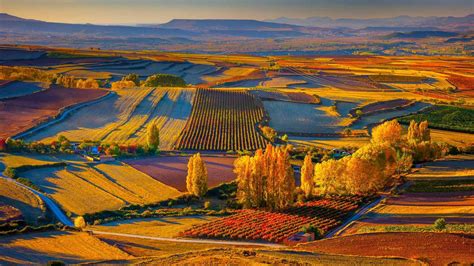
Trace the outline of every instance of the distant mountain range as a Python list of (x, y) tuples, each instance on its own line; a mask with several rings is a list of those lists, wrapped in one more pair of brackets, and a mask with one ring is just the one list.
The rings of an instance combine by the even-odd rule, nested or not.
[(443, 29), (460, 30), (472, 30), (474, 26), (474, 14), (471, 14), (464, 17), (437, 17), (433, 16), (429, 17), (421, 17), (401, 16), (390, 18), (360, 19), (347, 18), (333, 19), (329, 17), (312, 17), (301, 19), (283, 17), (271, 20), (267, 20), (267, 22), (281, 23), (304, 26), (331, 28), (343, 28), (360, 29), (368, 27), (427, 27)]

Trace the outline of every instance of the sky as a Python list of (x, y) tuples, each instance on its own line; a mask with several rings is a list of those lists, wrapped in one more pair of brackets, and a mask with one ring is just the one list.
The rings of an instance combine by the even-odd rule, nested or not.
[(162, 23), (175, 18), (202, 19), (255, 19), (259, 20), (272, 19), (280, 17), (304, 18), (314, 16), (326, 16), (334, 18), (371, 18), (392, 17), (401, 15), (420, 16), (464, 16), (474, 12), (474, 0), (0, 0), (0, 13), (7, 13), (21, 17), (56, 22), (76, 23), (117, 24)]

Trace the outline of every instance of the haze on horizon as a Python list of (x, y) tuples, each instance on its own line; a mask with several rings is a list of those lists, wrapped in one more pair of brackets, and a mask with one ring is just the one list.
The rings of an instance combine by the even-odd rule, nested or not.
[(259, 20), (272, 19), (280, 17), (303, 18), (315, 16), (326, 16), (334, 18), (377, 18), (394, 17), (402, 15), (417, 16), (464, 16), (474, 12), (474, 0), (400, 0), (396, 1), (390, 0), (186, 0), (137, 0), (133, 1), (121, 0), (0, 0), (0, 13), (6, 13), (20, 17), (54, 22), (77, 23), (112, 24), (163, 23), (176, 18), (199, 19), (254, 19)]

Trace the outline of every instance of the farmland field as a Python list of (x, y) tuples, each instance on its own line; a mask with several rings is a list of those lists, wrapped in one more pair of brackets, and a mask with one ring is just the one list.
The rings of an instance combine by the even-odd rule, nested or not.
[(255, 150), (265, 146), (266, 141), (259, 133), (256, 128), (257, 124), (263, 119), (263, 109), (252, 95), (245, 91), (220, 90), (216, 89), (199, 89), (196, 94), (191, 115), (181, 135), (177, 144), (177, 149), (192, 150), (216, 150), (220, 151), (235, 150)]
[[(186, 185), (187, 165), (189, 157), (168, 156), (164, 157), (157, 157), (138, 159), (133, 159), (125, 160), (126, 163), (139, 170), (149, 175), (157, 180), (182, 192), (186, 191)], [(233, 164), (236, 158), (232, 157), (213, 157), (201, 156), (206, 164), (208, 173), (208, 187), (216, 186), (224, 182), (229, 182), (235, 179), (235, 175), (233, 172)]]
[(172, 148), (180, 132), (184, 127), (192, 106), (193, 91), (189, 89), (169, 88), (134, 88), (120, 90), (105, 100), (78, 110), (64, 120), (45, 129), (29, 137), (28, 140), (33, 141), (39, 140), (47, 142), (53, 140), (62, 135), (73, 141), (90, 140), (100, 140), (110, 143), (146, 144), (146, 129), (150, 123), (156, 124), (160, 130), (160, 148), (164, 150)]
[(28, 129), (57, 115), (61, 109), (72, 105), (92, 100), (103, 96), (107, 93), (105, 90), (91, 89), (72, 89), (66, 88), (55, 87), (33, 94), (12, 99), (0, 100), (0, 138), (5, 138), (19, 133)]
[(0, 178), (0, 203), (6, 204), (14, 207), (20, 210), (22, 215), (29, 224), (39, 224), (38, 218), (46, 215), (46, 209), (42, 200), (31, 192), (26, 189), (19, 186), (11, 182), (4, 179)]
[(163, 184), (131, 167), (124, 166), (117, 162), (111, 162), (102, 164), (88, 166), (87, 164), (74, 164), (72, 163), (65, 167), (60, 168), (56, 167), (46, 168), (29, 171), (22, 173), (20, 177), (26, 177), (39, 187), (47, 194), (61, 205), (65, 210), (78, 215), (106, 210), (112, 210), (117, 209), (128, 204), (139, 204), (154, 203), (180, 194), (177, 190)]
[(75, 264), (83, 262), (110, 259), (129, 259), (133, 257), (117, 248), (106, 243), (86, 233), (78, 232), (47, 232), (45, 233), (39, 233), (27, 234), (20, 236), (3, 237), (0, 241), (0, 262), (3, 264), (28, 264), (32, 262), (44, 264), (55, 259), (64, 261), (68, 263)]
[(30, 82), (14, 81), (4, 85), (0, 85), (0, 99), (14, 98), (30, 94), (44, 90), (43, 85), (39, 83)]
[(186, 217), (168, 217), (144, 219), (138, 219), (114, 222), (90, 227), (91, 230), (128, 234), (142, 235), (156, 237), (165, 237), (169, 238), (173, 237), (177, 237), (179, 233), (195, 225), (206, 223), (217, 219), (216, 217), (206, 216), (190, 216)]
[(455, 156), (426, 164), (409, 175), (408, 178), (412, 184), (401, 195), (389, 197), (385, 202), (380, 204), (370, 212), (368, 213), (366, 217), (356, 222), (347, 230), (346, 234), (371, 231), (395, 230), (397, 226), (405, 226), (407, 230), (431, 226), (436, 219), (441, 218), (445, 218), (448, 224), (462, 226), (464, 224), (470, 224), (474, 223), (474, 197), (472, 196), (474, 177), (473, 156)]
[(446, 265), (452, 262), (464, 264), (470, 264), (474, 259), (473, 253), (471, 252), (474, 245), (474, 241), (471, 236), (467, 235), (439, 233), (372, 233), (332, 238), (302, 245), (299, 248), (306, 251), (345, 255), (366, 256), (401, 257), (403, 258), (416, 259), (422, 259), (431, 265)]
[(303, 226), (310, 224), (320, 229), (324, 234), (342, 223), (342, 221), (364, 204), (367, 199), (355, 196), (343, 197), (323, 198), (289, 207), (279, 212), (272, 212), (257, 210), (244, 210), (240, 211), (236, 214), (229, 216), (207, 223), (195, 226), (183, 232), (183, 235), (189, 237), (202, 237), (247, 240), (262, 240), (272, 242), (283, 243), (291, 236), (300, 231)]

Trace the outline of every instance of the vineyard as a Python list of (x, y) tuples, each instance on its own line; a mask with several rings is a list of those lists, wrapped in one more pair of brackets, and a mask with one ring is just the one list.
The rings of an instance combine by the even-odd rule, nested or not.
[(221, 151), (232, 150), (255, 150), (265, 146), (266, 141), (259, 133), (256, 128), (257, 123), (263, 119), (264, 113), (263, 108), (252, 95), (245, 91), (222, 90), (210, 89), (199, 89), (196, 93), (194, 104), (191, 115), (177, 143), (177, 148), (187, 150), (217, 150)]
[(310, 224), (318, 228), (325, 233), (339, 225), (352, 213), (368, 201), (368, 199), (356, 196), (339, 196), (331, 198), (323, 198), (313, 201), (296, 205), (288, 208), (278, 213), (259, 210), (244, 210), (240, 211), (236, 214), (207, 223), (198, 225), (183, 232), (182, 235), (188, 237), (236, 239), (257, 240), (262, 240), (280, 243), (284, 242), (291, 236), (301, 231), (302, 227)]

